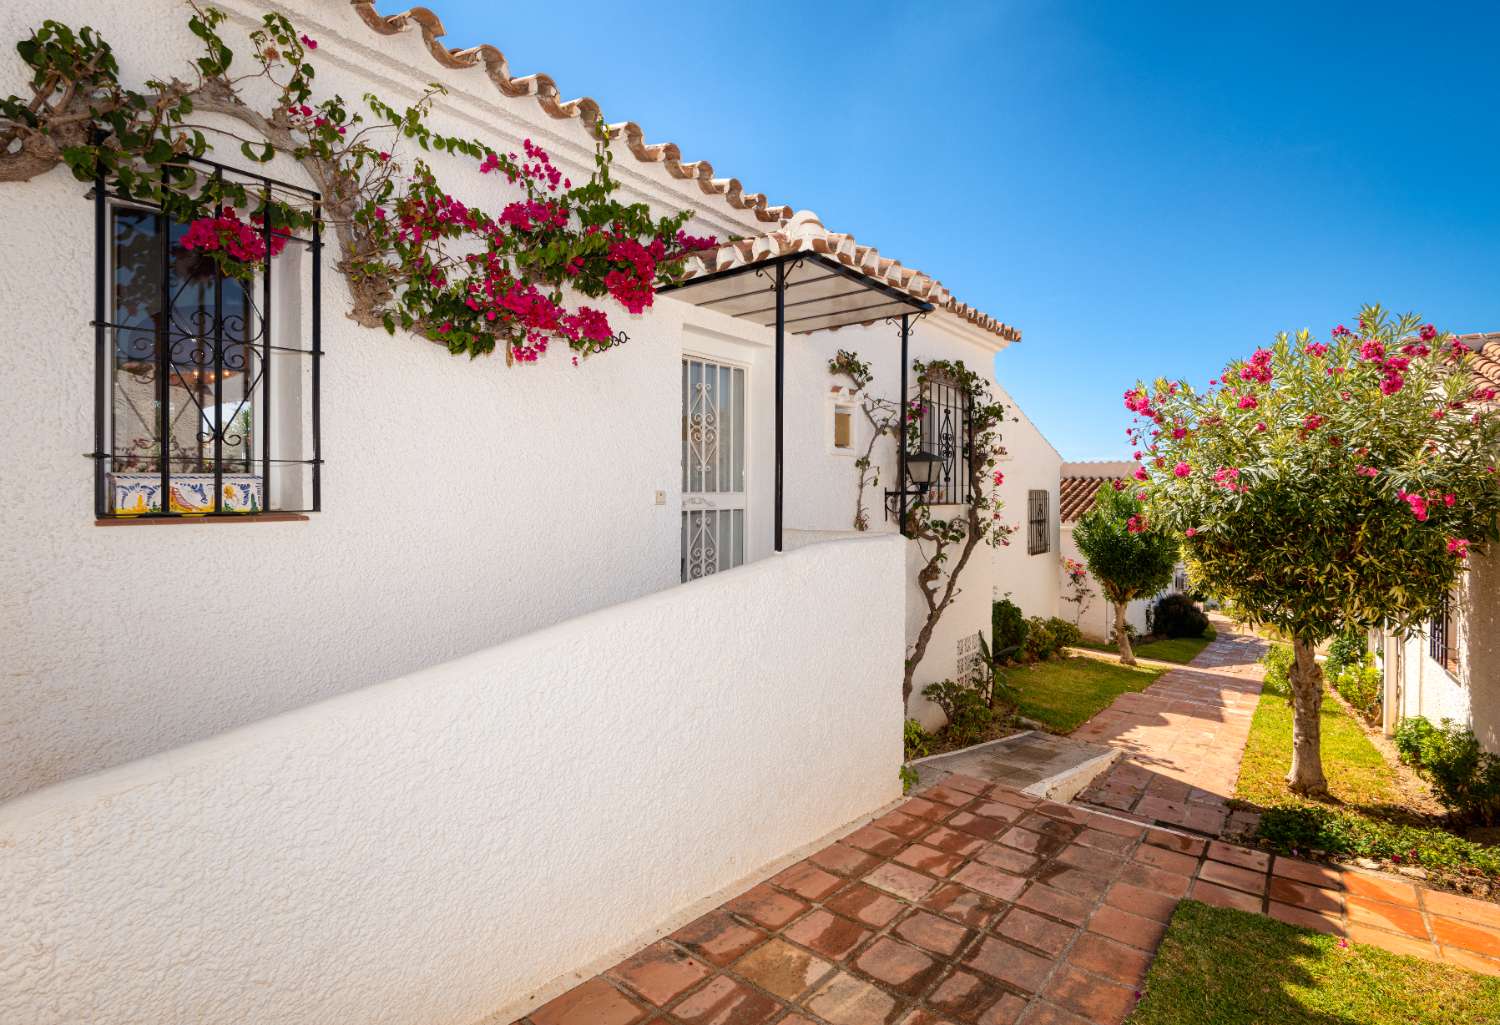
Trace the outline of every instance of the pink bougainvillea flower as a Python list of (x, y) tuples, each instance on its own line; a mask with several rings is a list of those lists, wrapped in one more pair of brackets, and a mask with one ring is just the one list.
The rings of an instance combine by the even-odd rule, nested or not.
[(304, 46), (309, 50), (315, 50), (319, 47), (317, 41), (304, 34), (301, 34), (300, 39)]
[(1179, 478), (1184, 478), (1190, 475), (1191, 471), (1191, 467), (1186, 461), (1179, 461), (1173, 468), (1174, 475)]
[(1004, 481), (1004, 476), (1003, 472), (996, 470), (993, 476), (993, 482), (995, 486), (1001, 486)]

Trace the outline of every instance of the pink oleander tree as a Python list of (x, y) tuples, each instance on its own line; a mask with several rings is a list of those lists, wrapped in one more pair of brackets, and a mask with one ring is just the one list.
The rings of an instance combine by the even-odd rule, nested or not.
[(1313, 655), (1317, 644), (1348, 627), (1413, 631), (1434, 615), (1465, 569), (1467, 555), (1500, 538), (1500, 485), (1495, 464), (1500, 448), (1500, 416), (1493, 391), (1469, 373), (1467, 348), (1413, 315), (1394, 317), (1376, 305), (1363, 308), (1354, 331), (1340, 325), (1325, 342), (1304, 330), (1231, 364), (1203, 391), (1166, 378), (1128, 390), (1124, 403), (1137, 417), (1131, 436), (1140, 449), (1139, 491), (1152, 525), (1180, 535), (1195, 580), (1252, 622), (1271, 627), (1291, 639), (1294, 734), (1289, 786), (1297, 794), (1327, 794), (1320, 754), (1322, 675)]

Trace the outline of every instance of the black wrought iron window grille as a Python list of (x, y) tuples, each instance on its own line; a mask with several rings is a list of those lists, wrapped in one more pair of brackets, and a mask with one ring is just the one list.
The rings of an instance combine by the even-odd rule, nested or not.
[[(264, 254), (245, 277), (227, 276), (207, 253), (181, 244), (189, 225), (173, 222), (163, 211), (110, 191), (102, 179), (94, 186), (96, 266), (94, 330), (96, 347), (94, 505), (97, 518), (234, 516), (313, 512), (321, 509), (321, 338), (319, 193), (209, 161), (194, 160), (195, 170), (245, 197), (247, 209), (235, 213), (262, 235)], [(304, 234), (272, 228), (270, 220), (255, 215), (270, 200), (298, 203), (314, 212), (314, 226)]]
[(920, 440), (919, 449), (937, 456), (940, 461), (937, 476), (926, 492), (925, 501), (932, 505), (964, 504), (970, 500), (970, 463), (973, 435), (970, 397), (966, 391), (945, 380), (938, 379), (925, 382), (921, 394)]
[(1028, 495), (1028, 554), (1035, 555), (1049, 552), (1051, 536), (1050, 525), (1050, 496), (1047, 490), (1029, 490)]
[(1455, 625), (1452, 610), (1452, 595), (1447, 595), (1443, 599), (1438, 611), (1429, 624), (1429, 656), (1444, 667), (1449, 673), (1457, 673), (1459, 666), (1459, 658)]

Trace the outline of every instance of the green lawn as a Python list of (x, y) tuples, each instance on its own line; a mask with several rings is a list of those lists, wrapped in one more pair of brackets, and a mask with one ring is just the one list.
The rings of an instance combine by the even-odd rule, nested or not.
[[(1186, 664), (1192, 661), (1217, 635), (1211, 626), (1202, 638), (1169, 638), (1133, 645), (1133, 651), (1136, 656), (1181, 664)], [(1077, 646), (1112, 653), (1116, 652), (1116, 645), (1111, 642), (1107, 643), (1093, 642), (1085, 640)]]
[(1019, 715), (1042, 723), (1051, 731), (1061, 733), (1071, 732), (1108, 705), (1122, 692), (1143, 690), (1165, 671), (1154, 667), (1129, 667), (1085, 656), (1075, 656), (1025, 666), (1011, 667), (1002, 671), (1005, 683), (1013, 690)]
[(1188, 899), (1179, 905), (1145, 982), (1145, 995), (1128, 1020), (1129, 1025), (1472, 1025), (1500, 1021), (1500, 980), (1355, 943), (1344, 945), (1335, 937), (1296, 928), (1260, 915), (1212, 907)]
[(1318, 850), (1341, 856), (1355, 856), (1422, 865), (1441, 877), (1456, 875), (1500, 877), (1500, 847), (1478, 844), (1441, 828), (1438, 823), (1402, 805), (1394, 771), (1339, 702), (1326, 695), (1321, 715), (1323, 765), (1333, 799), (1315, 802), (1293, 795), (1285, 785), (1292, 749), (1292, 714), (1284, 688), (1268, 684), (1259, 699), (1240, 769), (1235, 796), (1262, 811), (1258, 837), (1280, 851)]

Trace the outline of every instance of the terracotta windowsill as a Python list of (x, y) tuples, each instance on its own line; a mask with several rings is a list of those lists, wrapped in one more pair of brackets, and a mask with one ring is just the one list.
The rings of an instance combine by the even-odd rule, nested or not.
[(145, 516), (96, 518), (95, 526), (154, 525), (172, 525), (210, 523), (226, 523), (249, 522), (254, 523), (307, 521), (311, 518), (307, 514), (284, 512), (272, 512), (256, 514), (211, 516)]

